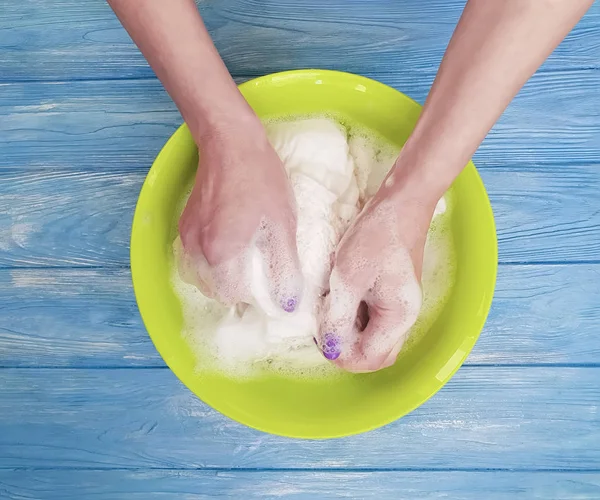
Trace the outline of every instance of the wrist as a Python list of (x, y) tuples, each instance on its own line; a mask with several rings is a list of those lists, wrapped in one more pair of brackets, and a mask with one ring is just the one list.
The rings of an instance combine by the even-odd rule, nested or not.
[(262, 125), (259, 119), (240, 94), (239, 99), (227, 100), (220, 100), (214, 103), (208, 103), (195, 106), (193, 111), (186, 113), (185, 120), (198, 147), (203, 147), (210, 141), (214, 141), (217, 137), (221, 140), (234, 140), (258, 134), (262, 129)]
[[(196, 129), (189, 128), (199, 150), (205, 158), (210, 158), (209, 162), (204, 164), (205, 168), (215, 168), (222, 173), (240, 175), (239, 168), (243, 172), (248, 172), (247, 167), (250, 162), (256, 165), (252, 175), (258, 175), (261, 171), (268, 172), (270, 167), (277, 165), (264, 155), (270, 149), (275, 158), (277, 157), (269, 142), (265, 128), (260, 120), (250, 107), (244, 100), (245, 107), (236, 108), (214, 108), (208, 113), (200, 115), (196, 118)], [(257, 155), (262, 159), (256, 162)]]
[(415, 204), (433, 209), (439, 200), (451, 185), (452, 179), (447, 178), (444, 174), (442, 165), (438, 166), (428, 162), (417, 156), (413, 156), (410, 150), (403, 149), (395, 163), (383, 186), (388, 191), (391, 198), (398, 199), (403, 203), (413, 200)]

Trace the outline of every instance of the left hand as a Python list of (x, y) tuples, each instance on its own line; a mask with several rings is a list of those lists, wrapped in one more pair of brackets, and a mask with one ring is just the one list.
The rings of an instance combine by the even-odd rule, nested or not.
[[(194, 187), (179, 221), (179, 230), (183, 251), (180, 256), (180, 271), (184, 280), (196, 285), (204, 294), (228, 306), (244, 303), (260, 302), (260, 308), (274, 312), (293, 312), (301, 301), (303, 280), (296, 248), (296, 205), (287, 175), (279, 157), (268, 141), (261, 123), (257, 119), (227, 128), (227, 133), (219, 132), (199, 141), (199, 164)], [(252, 270), (258, 255), (266, 276), (265, 290), (258, 293), (253, 289)]]

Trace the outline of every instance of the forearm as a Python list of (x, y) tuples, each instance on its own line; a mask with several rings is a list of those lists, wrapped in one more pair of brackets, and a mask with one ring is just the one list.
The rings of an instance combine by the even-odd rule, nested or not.
[(197, 142), (217, 130), (240, 126), (246, 121), (252, 121), (256, 118), (235, 85), (211, 40), (193, 0), (107, 0), (110, 5), (155, 72), (176, 104)]
[(473, 155), (485, 136), (518, 91), (578, 21), (594, 0), (469, 0), (449, 45), (415, 130), (407, 142), (397, 163), (397, 170), (408, 176), (412, 168), (419, 171), (414, 173), (434, 191), (433, 196), (441, 196)]

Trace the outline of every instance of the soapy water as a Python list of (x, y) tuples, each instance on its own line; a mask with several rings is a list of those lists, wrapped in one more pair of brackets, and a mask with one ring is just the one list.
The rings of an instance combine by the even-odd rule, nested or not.
[[(288, 314), (271, 303), (264, 271), (264, 261), (256, 246), (248, 248), (249, 276), (253, 298), (252, 304), (228, 308), (206, 297), (180, 273), (175, 265), (172, 272), (173, 287), (181, 302), (184, 322), (182, 334), (196, 355), (198, 371), (221, 371), (230, 376), (249, 377), (271, 372), (293, 377), (320, 377), (337, 375), (341, 371), (328, 361), (313, 342), (318, 328), (317, 319), (323, 296), (329, 286), (331, 255), (348, 226), (371, 196), (375, 194), (398, 155), (399, 149), (368, 130), (358, 127), (345, 128), (330, 118), (314, 118), (273, 121), (265, 124), (269, 139), (285, 165), (298, 206), (297, 244), (305, 285), (302, 300), (293, 314)], [(449, 226), (452, 208), (451, 193), (447, 193), (437, 205), (426, 242), (422, 275), (422, 307), (415, 324), (410, 330), (403, 348), (406, 349), (431, 327), (448, 299), (454, 279), (454, 249)], [(181, 244), (178, 237), (173, 246), (175, 264), (181, 262)], [(181, 213), (190, 192), (184, 196), (177, 217)]]

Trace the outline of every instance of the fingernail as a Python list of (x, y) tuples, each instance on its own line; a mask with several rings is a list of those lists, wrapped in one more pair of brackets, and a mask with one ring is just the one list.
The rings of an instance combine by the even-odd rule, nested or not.
[(294, 312), (297, 306), (297, 298), (293, 297), (282, 303), (282, 307), (286, 312), (290, 313)]
[(332, 333), (326, 333), (323, 338), (323, 342), (321, 346), (320, 346), (323, 353), (324, 357), (330, 360), (334, 360), (338, 358), (341, 353), (340, 338)]

